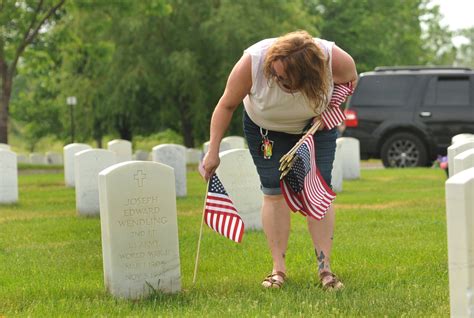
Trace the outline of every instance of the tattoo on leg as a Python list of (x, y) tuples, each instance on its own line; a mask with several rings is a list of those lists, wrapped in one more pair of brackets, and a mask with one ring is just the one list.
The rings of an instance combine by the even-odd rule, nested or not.
[(321, 251), (318, 253), (317, 249), (315, 249), (315, 253), (317, 258), (318, 264), (318, 271), (320, 272), (324, 270), (330, 270), (330, 265), (329, 258), (325, 255), (323, 251)]
[(286, 255), (287, 254), (283, 253), (282, 254), (283, 259), (285, 259)]
[(318, 261), (320, 262), (324, 260), (325, 256), (323, 251), (321, 251), (317, 257)]
[(323, 270), (325, 267), (325, 256), (323, 252), (324, 251), (321, 251), (318, 257), (317, 257), (319, 265), (319, 271)]

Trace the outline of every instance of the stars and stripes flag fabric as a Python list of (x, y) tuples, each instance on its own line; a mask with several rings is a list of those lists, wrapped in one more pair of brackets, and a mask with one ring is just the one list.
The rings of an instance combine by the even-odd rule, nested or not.
[(233, 203), (216, 174), (214, 174), (209, 181), (208, 189), (206, 199), (204, 216), (205, 222), (210, 228), (222, 235), (236, 242), (240, 243), (242, 240), (244, 232), (244, 224)]
[(314, 139), (313, 135), (309, 134), (296, 152), (293, 165), (287, 175), (279, 182), (285, 199), (288, 205), (293, 212), (299, 212), (304, 215), (320, 220), (324, 217), (328, 209), (335, 198), (337, 196), (326, 183), (320, 174), (316, 166)]
[(339, 106), (346, 100), (348, 96), (352, 95), (354, 90), (351, 82), (347, 83), (341, 84), (335, 84), (329, 106), (322, 114), (321, 116), (325, 126), (327, 129), (331, 129), (335, 127), (345, 120), (345, 115), (343, 111)]

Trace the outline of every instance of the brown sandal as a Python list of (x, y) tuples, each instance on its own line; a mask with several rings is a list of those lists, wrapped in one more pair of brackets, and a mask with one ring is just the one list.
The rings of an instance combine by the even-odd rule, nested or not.
[[(343, 289), (344, 287), (343, 283), (336, 277), (336, 275), (328, 271), (326, 271), (319, 274), (320, 281), (322, 286), (324, 290), (330, 290), (335, 291)], [(330, 276), (332, 278), (331, 279), (324, 282), (326, 277)]]
[[(286, 274), (280, 271), (277, 271), (277, 272), (267, 275), (265, 279), (263, 280), (262, 285), (263, 287), (268, 288), (281, 288), (283, 285), (286, 278)], [(275, 278), (278, 276), (282, 277), (281, 278), (281, 280)]]

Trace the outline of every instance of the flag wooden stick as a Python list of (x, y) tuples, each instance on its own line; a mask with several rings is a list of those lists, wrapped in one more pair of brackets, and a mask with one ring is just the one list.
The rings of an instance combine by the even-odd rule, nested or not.
[(279, 171), (281, 171), (280, 180), (282, 180), (288, 173), (291, 169), (293, 165), (296, 152), (301, 145), (309, 134), (313, 134), (318, 130), (322, 123), (321, 119), (320, 121), (315, 122), (310, 128), (293, 147), (293, 148), (280, 159), (280, 164)]
[(313, 134), (318, 130), (321, 125), (322, 122), (321, 121), (317, 121), (301, 138), (293, 147), (291, 150), (280, 159), (280, 162), (287, 161), (291, 161), (292, 157), (297, 150), (299, 146), (303, 143), (305, 139), (309, 134)]
[(310, 128), (301, 138), (290, 151), (283, 156), (280, 160), (280, 164), (279, 171), (281, 171), (280, 180), (284, 178), (291, 169), (293, 165), (294, 160), (294, 156), (296, 152), (301, 145), (309, 134), (313, 134), (318, 130), (322, 123), (320, 120), (315, 123)]
[(205, 210), (207, 197), (209, 186), (210, 178), (207, 183), (206, 189), (206, 193), (204, 201), (201, 224), (199, 237), (198, 241), (196, 257), (195, 264), (193, 280), (193, 285), (195, 284), (197, 275), (198, 263), (199, 263), (200, 247), (203, 229), (204, 220), (205, 216)]

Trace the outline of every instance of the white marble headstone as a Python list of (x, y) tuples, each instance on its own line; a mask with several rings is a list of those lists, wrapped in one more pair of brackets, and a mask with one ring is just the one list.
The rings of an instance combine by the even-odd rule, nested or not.
[(210, 141), (205, 141), (207, 142), (203, 143), (202, 150), (203, 148), (203, 154), (206, 154), (208, 151), (210, 143)]
[(48, 164), (47, 159), (45, 155), (41, 153), (32, 153), (29, 155), (30, 163), (33, 164), (42, 165), (46, 165)]
[(451, 317), (474, 317), (474, 298), (473, 294), (474, 288), (474, 168), (470, 168), (454, 175), (446, 181), (446, 205), (447, 221), (448, 255), (449, 281), (450, 299)]
[(451, 144), (454, 144), (460, 142), (464, 142), (474, 140), (474, 134), (467, 133), (463, 133), (461, 134), (460, 134), (453, 136), (451, 140)]
[(63, 147), (64, 159), (64, 169), (65, 183), (67, 187), (75, 187), (75, 176), (74, 159), (74, 155), (78, 152), (84, 150), (91, 149), (90, 145), (78, 143), (72, 143), (74, 144), (69, 144)]
[(472, 148), (460, 153), (454, 157), (454, 174), (456, 174), (464, 170), (474, 167), (474, 148)]
[(18, 202), (18, 182), (17, 161), (16, 154), (13, 152), (5, 148), (0, 148), (0, 203), (6, 204)]
[(333, 191), (337, 193), (342, 192), (343, 188), (343, 166), (342, 145), (342, 141), (339, 137), (336, 141), (336, 145), (335, 158), (333, 164), (333, 168), (331, 174), (331, 179), (332, 187)]
[(195, 149), (190, 148), (186, 149), (186, 163), (189, 164), (198, 164), (200, 161), (202, 157), (202, 151), (198, 149)]
[(99, 203), (98, 180), (99, 172), (117, 163), (116, 154), (112, 151), (101, 149), (86, 149), (75, 154), (75, 177), (76, 210), (80, 216), (94, 216), (100, 214)]
[(253, 162), (252, 158), (248, 149), (234, 149), (220, 153), (220, 164), (216, 172), (223, 185), (233, 202), (247, 229), (262, 229), (261, 215), (261, 211), (263, 200), (263, 195), (260, 186), (260, 180)]
[(352, 180), (360, 178), (360, 143), (358, 139), (350, 137), (342, 137), (337, 139), (341, 142), (341, 147), (340, 151), (342, 156), (343, 180)]
[(123, 162), (132, 160), (132, 144), (130, 141), (121, 139), (114, 139), (116, 140), (109, 141), (107, 145), (108, 150), (115, 152), (117, 155), (117, 162)]
[(30, 163), (29, 158), (29, 157), (23, 154), (17, 154), (17, 164), (22, 163), (27, 164), (25, 163)]
[(470, 149), (474, 148), (474, 140), (472, 141), (458, 142), (448, 147), (447, 151), (448, 157), (448, 163), (449, 177), (453, 176), (454, 174), (454, 157), (463, 152), (469, 149)]
[(102, 171), (99, 176), (100, 210), (104, 272), (104, 279), (106, 288), (113, 296), (131, 299), (138, 299), (150, 295), (154, 290), (169, 293), (178, 292), (181, 288), (181, 280), (176, 203), (173, 171), (171, 167), (156, 162), (134, 161), (117, 164)]
[(153, 147), (152, 152), (152, 161), (159, 162), (168, 165), (174, 169), (176, 189), (176, 193), (177, 197), (184, 197), (187, 195), (186, 156), (186, 149), (184, 146), (175, 144), (164, 144)]
[(232, 150), (233, 149), (242, 149), (246, 148), (246, 145), (245, 140), (243, 137), (239, 136), (230, 136), (223, 138), (222, 141), (229, 144)]
[(0, 149), (8, 150), (12, 150), (11, 149), (10, 145), (4, 143), (0, 143)]
[(47, 160), (48, 164), (53, 165), (62, 165), (63, 163), (63, 159), (61, 154), (54, 152), (47, 152), (46, 155)]

